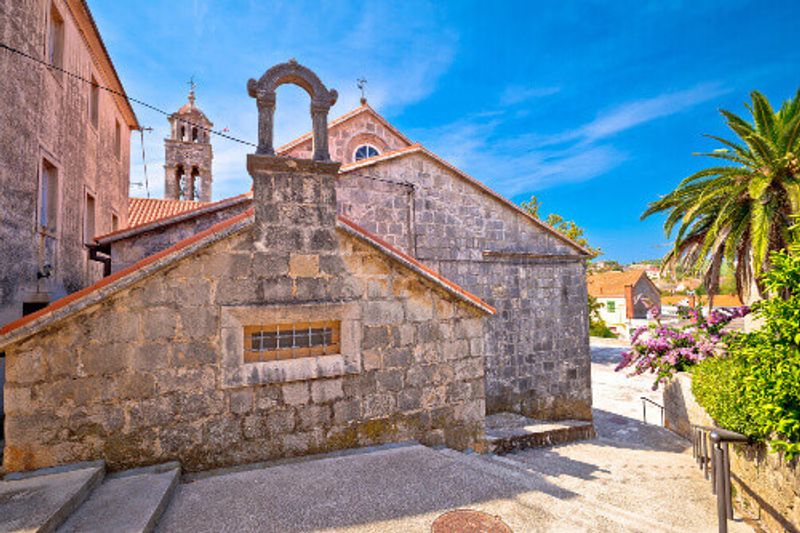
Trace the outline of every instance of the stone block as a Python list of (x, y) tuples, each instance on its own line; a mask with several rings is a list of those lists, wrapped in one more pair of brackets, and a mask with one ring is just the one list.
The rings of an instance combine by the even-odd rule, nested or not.
[(253, 409), (254, 399), (254, 394), (252, 389), (242, 389), (242, 390), (231, 391), (229, 398), (231, 412), (237, 414), (243, 414), (248, 413)]
[(291, 253), (289, 259), (289, 276), (294, 277), (315, 277), (319, 275), (319, 255), (315, 254), (307, 254)]
[(334, 423), (339, 424), (345, 424), (360, 419), (361, 415), (361, 404), (358, 400), (347, 399), (338, 401), (333, 404), (333, 415)]
[(116, 343), (110, 344), (103, 344), (95, 342), (90, 342), (87, 346), (80, 350), (80, 361), (85, 375), (107, 375), (120, 373), (129, 368), (130, 360), (132, 357), (133, 348), (129, 345)]
[(363, 410), (363, 416), (368, 419), (373, 418), (377, 418), (389, 416), (394, 412), (396, 405), (395, 398), (390, 394), (373, 394), (368, 396), (364, 399)]
[(292, 383), (287, 383), (282, 386), (282, 394), (284, 403), (290, 405), (297, 405), (308, 404), (310, 397), (309, 390), (309, 386), (307, 382), (296, 382)]
[(423, 293), (423, 295), (413, 295), (405, 300), (405, 316), (407, 321), (414, 322), (419, 322), (432, 320), (433, 316), (433, 303), (429, 293)]
[(380, 369), (383, 365), (381, 352), (377, 350), (366, 350), (362, 352), (362, 358), (363, 366), (365, 371), (370, 371)]
[(196, 308), (184, 308), (180, 310), (181, 331), (184, 336), (192, 340), (205, 340), (216, 337), (218, 328), (218, 318), (216, 312), (211, 308), (198, 307)]
[(311, 404), (298, 408), (297, 413), (297, 417), (298, 423), (297, 427), (300, 431), (324, 427), (330, 424), (331, 416), (331, 408), (327, 405), (319, 405)]
[(265, 428), (270, 436), (282, 436), (295, 430), (295, 408), (286, 408), (273, 411), (267, 414), (265, 420)]
[(393, 370), (389, 370), (376, 373), (376, 379), (379, 391), (386, 391), (395, 392), (399, 391), (404, 387), (403, 379), (404, 369), (395, 369)]
[(6, 365), (6, 376), (5, 378), (8, 383), (21, 384), (30, 384), (35, 383), (44, 379), (46, 375), (46, 369), (41, 350), (36, 349), (21, 352), (8, 354)]
[(337, 379), (321, 380), (316, 380), (311, 382), (311, 396), (314, 403), (324, 403), (343, 397), (342, 378)]
[(177, 325), (177, 314), (176, 310), (165, 307), (148, 308), (146, 313), (143, 313), (143, 338), (151, 340), (168, 339), (172, 339), (175, 337)]
[(365, 325), (392, 325), (402, 323), (404, 319), (404, 312), (403, 307), (398, 301), (367, 301), (364, 306), (364, 312), (363, 316)]
[(170, 345), (166, 343), (145, 342), (145, 343), (135, 346), (132, 351), (130, 361), (131, 368), (136, 371), (151, 371), (167, 367), (170, 362)]

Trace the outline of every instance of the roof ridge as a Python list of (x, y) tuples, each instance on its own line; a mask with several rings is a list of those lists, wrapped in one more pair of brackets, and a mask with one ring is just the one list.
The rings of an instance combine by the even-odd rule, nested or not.
[(595, 256), (596, 254), (525, 211), (519, 206), (483, 183), (436, 154), (420, 143), (416, 144), (352, 163), (344, 165), (340, 168), (340, 173), (345, 173), (408, 154), (420, 152), (430, 157), (443, 166), (451, 170), (476, 187), (517, 212), (542, 229), (575, 248), (589, 257)]
[(391, 255), (418, 273), (442, 286), (449, 292), (492, 315), (496, 314), (496, 309), (479, 297), (463, 288), (459, 285), (440, 274), (415, 258), (398, 249), (381, 238), (365, 229), (342, 215), (338, 215), (338, 220), (351, 230), (357, 233), (359, 237), (371, 243), (385, 253)]
[[(412, 141), (371, 106), (367, 103), (363, 103), (362, 105), (332, 120), (328, 125), (328, 130), (364, 112), (370, 112), (386, 127), (402, 140), (410, 145), (415, 143)], [(312, 138), (312, 132), (308, 132), (286, 143), (275, 150), (277, 155), (283, 155), (293, 148)]]

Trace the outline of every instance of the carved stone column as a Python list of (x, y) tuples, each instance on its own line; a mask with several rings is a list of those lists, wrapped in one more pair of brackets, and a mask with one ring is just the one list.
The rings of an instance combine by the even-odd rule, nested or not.
[(259, 93), (257, 97), (258, 115), (258, 133), (259, 141), (256, 153), (260, 155), (274, 155), (273, 136), (274, 115), (276, 103), (276, 95), (273, 91), (272, 93)]
[(312, 133), (313, 141), (312, 148), (313, 152), (312, 159), (316, 161), (330, 161), (328, 145), (328, 128), (327, 123), (328, 113), (330, 105), (326, 102), (322, 103), (311, 101)]

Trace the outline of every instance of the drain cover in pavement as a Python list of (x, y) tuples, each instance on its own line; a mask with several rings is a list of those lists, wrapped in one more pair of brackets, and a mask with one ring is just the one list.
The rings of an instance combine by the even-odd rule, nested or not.
[(431, 527), (431, 533), (513, 533), (511, 529), (500, 518), (483, 512), (471, 510), (455, 510), (446, 513), (438, 517), (433, 523)]

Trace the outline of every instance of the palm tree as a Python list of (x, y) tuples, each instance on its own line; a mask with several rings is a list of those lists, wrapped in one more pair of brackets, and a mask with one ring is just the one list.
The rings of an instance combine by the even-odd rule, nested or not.
[(707, 134), (725, 147), (700, 155), (723, 160), (728, 164), (704, 169), (684, 179), (675, 190), (649, 205), (641, 219), (660, 212), (668, 213), (664, 228), (668, 238), (677, 227), (673, 249), (665, 256), (665, 267), (679, 267), (701, 275), (710, 296), (718, 292), (721, 267), (724, 261), (735, 267), (737, 291), (744, 302), (751, 302), (759, 298), (761, 290), (757, 283), (758, 275), (769, 266), (769, 252), (786, 248), (794, 239), (790, 218), (800, 210), (800, 89), (794, 98), (785, 102), (776, 114), (768, 101), (758, 90), (751, 93), (752, 104), (746, 105), (752, 117), (752, 124), (727, 110), (720, 110), (728, 125), (738, 138), (734, 141)]

